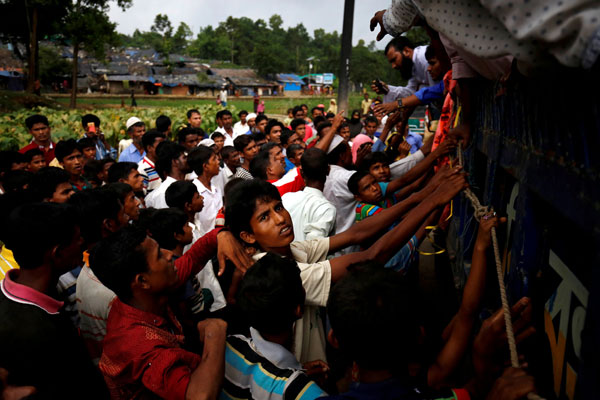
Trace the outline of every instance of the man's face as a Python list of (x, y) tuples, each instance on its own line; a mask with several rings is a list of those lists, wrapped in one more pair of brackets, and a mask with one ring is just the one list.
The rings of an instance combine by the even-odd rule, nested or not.
[(207, 163), (205, 163), (203, 167), (206, 171), (211, 177), (214, 176), (218, 175), (220, 170), (219, 166), (219, 162), (218, 158), (216, 154), (212, 154)]
[(157, 137), (159, 138), (156, 138), (153, 144), (146, 149), (147, 155), (148, 158), (152, 160), (156, 160), (156, 149), (159, 143), (160, 143), (165, 140), (165, 139), (161, 137)]
[(64, 182), (57, 185), (53, 194), (51, 198), (45, 200), (49, 202), (56, 203), (66, 203), (67, 201), (74, 192), (71, 184), (67, 182)]
[(191, 170), (188, 165), (187, 160), (187, 156), (185, 153), (181, 153), (179, 157), (173, 161), (175, 164), (174, 166), (180, 170), (181, 172), (186, 174), (190, 172), (191, 172)]
[(11, 165), (11, 170), (14, 171), (18, 170), (22, 170), (24, 171), (28, 169), (29, 164), (26, 162), (13, 162)]
[(367, 100), (369, 99), (369, 94), (367, 93), (364, 94), (364, 99)]
[(340, 136), (347, 142), (349, 141), (350, 135), (350, 130), (348, 126), (341, 128), (339, 132)]
[(295, 132), (299, 137), (304, 138), (306, 129), (306, 125), (300, 124), (295, 128)]
[(308, 107), (304, 105), (301, 106), (301, 107), (303, 111), (303, 116), (305, 117), (308, 113)]
[(376, 181), (374, 177), (369, 174), (362, 178), (359, 182), (358, 186), (359, 196), (357, 196), (357, 200), (370, 204), (375, 204), (381, 201), (383, 198), (381, 189), (379, 185)]
[(169, 293), (177, 287), (178, 277), (176, 268), (174, 264), (173, 255), (171, 251), (165, 249), (161, 249), (156, 241), (150, 237), (146, 237), (146, 239), (141, 243), (141, 247), (145, 254), (147, 265), (147, 269), (143, 274), (147, 285), (146, 289), (150, 292), (156, 294), (162, 294)]
[(29, 163), (27, 168), (29, 171), (34, 173), (38, 171), (42, 168), (46, 166), (45, 156), (41, 155), (35, 155), (34, 157), (33, 155), (31, 162)]
[(63, 167), (66, 171), (72, 175), (80, 176), (83, 171), (83, 157), (81, 152), (77, 149), (70, 154), (63, 158), (62, 163)]
[(255, 141), (250, 141), (246, 147), (244, 149), (243, 154), (244, 160), (249, 162), (250, 161), (255, 157), (259, 150), (259, 149)]
[(87, 160), (94, 159), (95, 159), (96, 155), (96, 147), (87, 147), (82, 149), (83, 153), (83, 158)]
[(188, 152), (192, 150), (196, 147), (197, 147), (199, 142), (199, 138), (198, 134), (194, 133), (193, 133), (186, 135), (185, 140), (182, 144), (186, 149)]
[(260, 131), (261, 133), (265, 133), (265, 129), (268, 121), (264, 119), (260, 121), (256, 126), (259, 132)]
[(247, 114), (243, 114), (241, 115), (240, 116), (240, 120), (242, 125), (248, 123), (246, 122)]
[(234, 171), (241, 165), (240, 154), (237, 150), (232, 152), (228, 154), (230, 155), (224, 161), (225, 163), (231, 171)]
[(192, 113), (192, 114), (188, 119), (188, 121), (191, 127), (194, 128), (200, 128), (202, 122), (202, 118), (200, 114), (198, 113)]
[(125, 199), (123, 208), (125, 213), (131, 220), (136, 221), (139, 219), (139, 208), (140, 202), (135, 195), (133, 191), (132, 191), (127, 194)]
[(428, 64), (427, 70), (431, 76), (434, 81), (438, 81), (438, 80), (442, 79), (442, 66), (440, 62), (438, 61), (437, 57), (434, 57), (429, 60), (428, 61), (429, 66)]
[(145, 132), (145, 125), (140, 125), (142, 126), (133, 126), (130, 131), (130, 137), (132, 138), (133, 142), (137, 144), (141, 144), (141, 139)]
[(33, 137), (35, 142), (42, 143), (46, 142), (50, 140), (50, 135), (51, 131), (49, 126), (43, 123), (35, 123), (29, 131), (29, 132)]
[(189, 244), (192, 243), (193, 239), (193, 230), (191, 226), (187, 223), (184, 223), (186, 224), (182, 227), (183, 235), (179, 236), (179, 242), (184, 246)]
[(372, 138), (373, 137), (375, 133), (377, 128), (377, 124), (374, 122), (370, 122), (365, 125), (365, 134)]
[(305, 112), (302, 110), (298, 110), (294, 116), (295, 119), (304, 119), (305, 115)]
[(303, 143), (302, 139), (295, 131), (288, 139), (287, 145), (289, 146), (293, 144), (298, 144), (302, 145)]
[(402, 52), (398, 50), (392, 46), (391, 45), (386, 55), (386, 56), (393, 69), (400, 70), (402, 66), (403, 57)]
[(278, 162), (283, 166), (285, 166), (285, 157), (282, 152), (282, 150), (280, 146), (275, 146), (269, 150), (269, 154), (271, 161), (274, 161)]
[(301, 158), (304, 152), (304, 149), (301, 149), (296, 152), (295, 156), (290, 159), (290, 160), (295, 166), (299, 167), (301, 164)]
[(276, 125), (271, 128), (269, 136), (269, 140), (270, 142), (279, 143), (281, 142), (280, 138), (282, 131), (282, 130), (281, 126), (277, 125)]
[(231, 115), (223, 115), (221, 119), (222, 125), (223, 123), (223, 128), (227, 130), (231, 129), (232, 124), (233, 120)]
[(56, 253), (56, 258), (58, 262), (57, 269), (61, 271), (69, 271), (80, 265), (83, 254), (83, 239), (80, 233), (80, 228), (76, 225), (73, 236), (69, 244), (58, 246), (58, 249)]
[(269, 167), (269, 172), (271, 176), (271, 179), (280, 179), (284, 176), (285, 172), (285, 167), (278, 160), (271, 158), (270, 161)]
[(125, 183), (129, 184), (132, 188), (134, 192), (141, 192), (143, 189), (143, 177), (139, 172), (138, 170), (134, 169), (132, 169), (129, 174), (127, 178), (123, 183)]
[(197, 191), (193, 196), (190, 207), (192, 212), (196, 213), (201, 211), (203, 209), (204, 203), (204, 198)]
[(219, 151), (223, 148), (224, 144), (224, 138), (222, 137), (218, 137), (214, 139), (214, 141), (217, 151)]
[(294, 239), (294, 235), (292, 221), (290, 216), (280, 200), (259, 201), (259, 199), (256, 203), (256, 208), (250, 220), (250, 226), (253, 232), (242, 232), (241, 236), (243, 240), (249, 243), (258, 243), (261, 248), (266, 251), (270, 251), (287, 248)]
[(114, 163), (115, 162), (106, 162), (103, 167), (103, 170), (101, 174), (99, 174), (98, 178), (105, 182), (107, 181), (108, 173), (108, 171), (110, 168)]
[(255, 118), (250, 118), (252, 119), (248, 119), (247, 122), (248, 126), (250, 129), (254, 128), (256, 124), (255, 123)]
[(385, 164), (381, 162), (377, 162), (372, 165), (369, 169), (370, 174), (374, 177), (377, 182), (389, 182), (391, 175), (389, 164)]
[(317, 109), (312, 110), (312, 117), (313, 119), (317, 117), (318, 116), (319, 116), (323, 115), (322, 111), (320, 109), (316, 108)]

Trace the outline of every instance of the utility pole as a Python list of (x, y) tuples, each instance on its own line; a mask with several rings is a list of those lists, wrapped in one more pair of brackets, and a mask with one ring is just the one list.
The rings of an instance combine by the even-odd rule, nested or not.
[(338, 92), (338, 110), (345, 110), (348, 116), (348, 106), (350, 67), (350, 61), (352, 46), (352, 32), (353, 26), (354, 0), (345, 0), (344, 10), (344, 14), (340, 61), (339, 85)]

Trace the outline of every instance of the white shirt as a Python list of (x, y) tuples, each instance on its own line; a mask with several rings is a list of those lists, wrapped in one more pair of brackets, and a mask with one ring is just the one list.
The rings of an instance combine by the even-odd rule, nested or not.
[(282, 197), (282, 201), (285, 208), (289, 212), (293, 222), (294, 233), (296, 241), (300, 241), (320, 238), (329, 237), (335, 227), (336, 217), (336, 209), (334, 205), (325, 198), (322, 191), (309, 187), (305, 187), (302, 191), (286, 193)]
[(383, 102), (386, 103), (395, 101), (399, 99), (413, 95), (418, 90), (422, 87), (432, 86), (435, 82), (427, 71), (428, 63), (425, 57), (427, 46), (420, 46), (413, 49), (413, 54), (412, 59), (413, 63), (412, 72), (412, 76), (409, 80), (406, 86), (394, 86), (388, 85), (389, 92), (384, 97)]
[(233, 139), (235, 136), (235, 131), (232, 131), (233, 136), (228, 133), (227, 132), (223, 127), (218, 127), (213, 133), (215, 132), (219, 132), (223, 134), (225, 136), (224, 145), (225, 146), (234, 146)]
[(250, 129), (247, 123), (246, 124), (242, 124), (242, 123), (243, 122), (239, 121), (233, 125), (233, 137), (234, 139), (238, 136), (248, 133)]
[(424, 159), (424, 155), (421, 150), (420, 150), (402, 159), (395, 162), (390, 165), (391, 177), (392, 180), (401, 177), (405, 174), (411, 169), (419, 162)]
[(353, 195), (348, 188), (347, 183), (349, 179), (355, 172), (336, 165), (331, 165), (329, 174), (326, 180), (323, 193), (326, 199), (330, 201), (335, 207), (337, 211), (336, 222), (336, 234), (343, 232), (350, 228), (353, 224), (355, 220), (355, 209), (357, 203)]
[(224, 193), (224, 188), (227, 183), (234, 178), (235, 171), (232, 172), (227, 165), (223, 165), (225, 166), (220, 169), (220, 173), (211, 179), (211, 183), (217, 186), (222, 193)]
[(202, 210), (195, 215), (195, 225), (199, 227), (202, 231), (207, 232), (214, 229), (216, 217), (223, 204), (222, 192), (220, 190), (216, 185), (211, 183), (211, 190), (205, 187), (197, 178), (192, 181), (198, 189), (199, 194), (204, 198), (204, 205)]
[[(293, 257), (296, 261), (299, 268), (303, 287), (306, 293), (304, 314), (302, 318), (296, 321), (294, 328), (294, 354), (300, 363), (316, 360), (326, 361), (325, 347), (326, 341), (322, 319), (319, 314), (319, 307), (326, 306), (330, 290), (331, 280), (331, 264), (326, 258), (329, 251), (329, 238), (322, 238), (313, 240), (292, 242), (290, 246)], [(256, 262), (267, 253), (262, 253), (252, 256)]]
[(168, 208), (165, 198), (166, 191), (171, 184), (178, 181), (169, 175), (160, 185), (160, 186), (147, 195), (145, 199), (146, 207), (152, 207), (157, 209)]

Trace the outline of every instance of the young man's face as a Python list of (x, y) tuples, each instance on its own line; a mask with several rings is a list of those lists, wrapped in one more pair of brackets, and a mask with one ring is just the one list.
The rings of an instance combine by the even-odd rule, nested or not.
[(294, 115), (294, 119), (304, 119), (305, 115), (305, 112), (302, 110), (298, 110)]
[(188, 121), (191, 127), (194, 128), (200, 128), (202, 122), (202, 118), (200, 114), (198, 113), (192, 113), (192, 114), (188, 119)]
[(365, 134), (372, 138), (373, 137), (375, 133), (377, 128), (377, 124), (374, 122), (368, 122), (365, 126)]
[(374, 177), (377, 182), (390, 182), (391, 173), (390, 169), (389, 164), (385, 164), (381, 162), (377, 162), (372, 165), (369, 169), (370, 174)]
[(73, 236), (69, 244), (64, 246), (59, 246), (56, 254), (57, 264), (57, 270), (65, 272), (71, 270), (80, 265), (83, 254), (83, 239), (80, 233), (80, 228), (76, 225)]
[(248, 243), (258, 243), (261, 248), (266, 251), (271, 251), (275, 249), (285, 249), (294, 239), (294, 235), (292, 221), (288, 212), (283, 206), (282, 201), (273, 199), (265, 202), (260, 200), (256, 202), (256, 208), (250, 220), (250, 226), (253, 232), (242, 232), (241, 238)]
[(285, 157), (282, 152), (282, 150), (280, 146), (275, 146), (269, 150), (269, 154), (271, 161), (274, 161), (279, 163), (283, 166), (285, 166)]
[(29, 171), (34, 173), (38, 171), (42, 168), (46, 166), (45, 156), (41, 155), (36, 155), (34, 156), (33, 156), (31, 161), (28, 165), (27, 168)]
[(72, 153), (68, 155), (63, 158), (62, 163), (64, 170), (73, 175), (80, 176), (83, 171), (83, 156), (81, 152), (77, 149), (72, 152)]
[(234, 171), (241, 165), (240, 154), (237, 150), (229, 153), (229, 157), (224, 160), (225, 163), (231, 171)]
[(271, 128), (269, 136), (269, 140), (270, 142), (279, 143), (281, 142), (280, 138), (282, 131), (282, 130), (281, 126), (277, 125), (276, 125)]
[(191, 172), (187, 162), (187, 156), (185, 153), (181, 153), (177, 159), (173, 160), (174, 166), (176, 168), (178, 168), (181, 172), (186, 174), (190, 172)]
[(143, 176), (138, 172), (140, 171), (132, 169), (128, 175), (126, 180), (122, 180), (123, 183), (129, 184), (132, 188), (134, 192), (141, 192), (143, 189)]
[(196, 147), (197, 147), (199, 142), (199, 138), (198, 134), (194, 133), (193, 133), (186, 135), (185, 140), (182, 144), (186, 149), (188, 152), (192, 150)]
[(110, 168), (114, 163), (115, 162), (106, 162), (103, 166), (103, 171), (99, 174), (98, 178), (105, 182), (107, 181), (108, 173), (108, 171)]
[(429, 60), (428, 61), (429, 66), (428, 64), (427, 70), (431, 76), (434, 81), (438, 81), (438, 80), (442, 79), (442, 66), (440, 62), (438, 61), (437, 57), (434, 57)]
[(339, 132), (340, 136), (347, 142), (349, 141), (350, 135), (350, 130), (348, 126), (341, 128)]
[(224, 146), (224, 138), (222, 137), (217, 137), (219, 138), (215, 138), (214, 141), (217, 151), (220, 151)]
[(190, 204), (190, 211), (194, 212), (195, 213), (199, 212), (203, 209), (204, 203), (203, 204), (204, 198), (197, 191), (193, 196), (192, 200)]
[(249, 162), (250, 161), (255, 157), (259, 150), (259, 149), (255, 141), (250, 141), (246, 147), (244, 149), (243, 154), (244, 160)]
[(306, 129), (306, 125), (302, 124), (301, 124), (297, 126), (294, 131), (299, 137), (304, 138)]
[(217, 155), (213, 153), (209, 159), (208, 162), (203, 165), (203, 168), (206, 173), (212, 178), (214, 176), (218, 175), (220, 170), (219, 165), (219, 161)]
[(191, 226), (186, 222), (182, 228), (181, 230), (183, 233), (180, 232), (176, 233), (176, 239), (181, 245), (185, 246), (193, 242), (193, 230)]
[(368, 93), (364, 93), (364, 99), (367, 100), (369, 99), (369, 94)]
[(87, 147), (82, 149), (83, 156), (85, 160), (95, 159), (96, 155), (96, 147)]
[(265, 133), (265, 129), (268, 121), (264, 119), (257, 124), (256, 123), (256, 127), (261, 133)]
[(177, 287), (178, 277), (176, 268), (174, 264), (173, 255), (171, 251), (165, 249), (161, 249), (156, 241), (150, 237), (146, 237), (146, 239), (141, 243), (141, 247), (145, 253), (147, 265), (147, 270), (143, 273), (146, 284), (146, 288), (150, 293), (157, 294), (165, 294), (170, 292)]
[(73, 188), (71, 184), (67, 182), (64, 182), (57, 185), (53, 194), (51, 198), (45, 199), (45, 201), (55, 203), (66, 203), (71, 196), (74, 192)]
[(240, 120), (242, 125), (247, 123), (246, 120), (247, 114), (241, 114), (240, 116)]
[(296, 152), (296, 154), (289, 160), (297, 167), (299, 167), (301, 164), (301, 158), (304, 152), (304, 149), (301, 149)]
[(223, 128), (227, 130), (231, 129), (233, 120), (231, 115), (223, 115), (221, 119), (222, 125), (223, 123)]
[(359, 182), (358, 187), (359, 195), (354, 197), (358, 200), (368, 204), (375, 204), (381, 201), (383, 197), (381, 189), (374, 177), (369, 174), (362, 178)]
[(131, 220), (136, 221), (139, 219), (139, 208), (140, 202), (135, 195), (133, 190), (126, 195), (123, 208), (124, 208), (124, 212)]
[(29, 132), (33, 137), (35, 142), (42, 143), (48, 142), (50, 139), (50, 135), (51, 131), (49, 126), (43, 123), (35, 123), (29, 131)]
[(132, 126), (130, 131), (129, 132), (131, 138), (132, 138), (133, 142), (139, 145), (141, 145), (141, 141), (142, 137), (145, 133), (146, 129), (144, 124), (140, 126)]
[(318, 116), (324, 115), (323, 114), (321, 110), (317, 108), (317, 109), (312, 110), (312, 117), (313, 119), (317, 117)]
[(287, 146), (289, 146), (293, 144), (300, 144), (300, 145), (304, 144), (302, 140), (303, 136), (302, 135), (302, 139), (295, 131), (288, 139)]
[(386, 56), (393, 69), (400, 70), (402, 65), (403, 57), (402, 52), (398, 50), (392, 46), (391, 45), (386, 55)]
[(146, 149), (147, 155), (148, 158), (152, 160), (156, 160), (156, 148), (158, 145), (160, 143), (165, 140), (165, 139), (161, 137), (157, 137), (159, 138), (156, 138), (153, 144)]
[(272, 178), (270, 179), (280, 179), (284, 176), (285, 172), (285, 167), (281, 163), (279, 160), (272, 158), (270, 159), (269, 168), (269, 172)]

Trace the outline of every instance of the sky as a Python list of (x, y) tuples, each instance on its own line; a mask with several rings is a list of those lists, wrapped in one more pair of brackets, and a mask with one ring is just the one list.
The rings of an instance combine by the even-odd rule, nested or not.
[[(123, 12), (113, 1), (109, 12), (110, 20), (117, 23), (117, 31), (126, 34), (132, 34), (137, 28), (141, 31), (149, 31), (155, 16), (160, 13), (168, 15), (175, 30), (182, 20), (191, 28), (195, 36), (201, 27), (209, 25), (215, 27), (229, 16), (238, 17), (244, 16), (254, 20), (261, 18), (268, 22), (269, 17), (274, 14), (278, 14), (282, 17), (284, 28), (302, 23), (312, 37), (315, 29), (321, 28), (328, 32), (337, 30), (341, 36), (343, 21), (344, 0), (304, 0), (300, 1), (284, 0), (211, 0), (132, 0), (133, 6)], [(370, 19), (376, 11), (387, 8), (392, 0), (356, 0), (354, 9), (353, 40), (354, 46), (361, 38), (367, 44), (376, 38), (376, 33), (369, 30)], [(389, 37), (376, 44), (379, 49), (384, 49)]]

